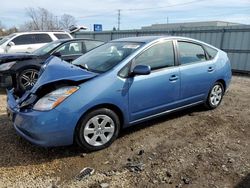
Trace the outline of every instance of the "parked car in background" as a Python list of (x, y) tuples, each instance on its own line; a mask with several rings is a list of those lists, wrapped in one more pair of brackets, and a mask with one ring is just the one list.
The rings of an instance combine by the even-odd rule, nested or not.
[(23, 32), (15, 33), (5, 37), (4, 38), (0, 40), (0, 54), (3, 53), (30, 52), (32, 52), (45, 45), (46, 44), (59, 39), (69, 39), (73, 38), (70, 34), (64, 31), (47, 31), (49, 32), (43, 31), (36, 31), (32, 32)]
[(8, 92), (8, 113), (17, 132), (32, 143), (47, 147), (52, 146), (71, 145), (74, 141), (83, 148), (89, 150), (98, 150), (109, 146), (117, 137), (119, 133), (123, 128), (178, 110), (200, 104), (204, 104), (208, 109), (213, 109), (219, 106), (231, 80), (231, 69), (229, 60), (225, 52), (201, 41), (180, 37), (152, 37), (125, 38), (109, 42), (87, 53), (69, 64), (63, 62), (55, 57), (42, 68), (42, 73), (34, 87), (20, 98), (16, 98), (13, 90)]
[(29, 89), (34, 85), (38, 78), (38, 73), (41, 67), (49, 57), (55, 55), (68, 62), (71, 62), (82, 55), (96, 47), (103, 44), (105, 42), (89, 39), (61, 39), (63, 40), (58, 40), (50, 43), (40, 48), (32, 53), (27, 53), (5, 54), (0, 54), (0, 87), (9, 88), (13, 87), (22, 92)]

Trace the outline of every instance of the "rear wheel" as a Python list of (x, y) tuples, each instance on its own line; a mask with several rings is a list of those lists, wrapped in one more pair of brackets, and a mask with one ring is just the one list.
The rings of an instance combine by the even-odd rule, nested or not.
[(224, 93), (224, 89), (223, 85), (219, 82), (216, 82), (210, 91), (206, 102), (206, 107), (209, 109), (213, 109), (217, 108), (220, 104), (222, 100)]
[(93, 111), (85, 115), (82, 119), (77, 127), (75, 135), (76, 135), (76, 140), (79, 146), (86, 150), (93, 151), (103, 149), (107, 147), (117, 138), (120, 128), (120, 122), (118, 117), (115, 112), (109, 109), (105, 108), (101, 108)]
[(29, 90), (34, 86), (37, 81), (38, 77), (38, 72), (39, 72), (38, 70), (33, 68), (29, 68), (29, 69), (24, 70), (19, 74), (18, 79), (18, 85), (20, 90), (23, 91)]

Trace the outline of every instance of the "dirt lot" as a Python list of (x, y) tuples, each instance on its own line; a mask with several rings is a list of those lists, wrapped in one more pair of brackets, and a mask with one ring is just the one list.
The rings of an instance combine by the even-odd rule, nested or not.
[[(9, 121), (5, 112), (6, 95), (0, 94), (0, 120), (1, 124), (0, 141), (0, 187), (96, 187), (100, 187), (101, 183), (106, 183), (111, 187), (233, 187), (237, 188), (244, 187), (250, 187), (250, 78), (242, 77), (234, 77), (232, 83), (230, 90), (226, 95), (221, 106), (215, 110), (211, 111), (206, 111), (201, 107), (197, 107), (163, 117), (125, 130), (120, 137), (112, 146), (107, 149), (97, 152), (89, 153), (85, 155), (75, 146), (46, 149), (34, 146), (18, 136), (13, 129)], [(74, 177), (78, 174), (80, 170), (87, 166), (92, 167), (96, 170), (94, 175), (82, 181), (77, 181)], [(132, 172), (126, 166), (127, 163), (138, 164), (141, 171)]]

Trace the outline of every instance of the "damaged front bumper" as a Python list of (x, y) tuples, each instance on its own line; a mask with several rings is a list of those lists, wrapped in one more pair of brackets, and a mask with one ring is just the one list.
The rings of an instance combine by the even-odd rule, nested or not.
[(40, 146), (49, 147), (71, 145), (73, 142), (75, 125), (74, 122), (78, 123), (77, 122), (72, 115), (68, 113), (60, 112), (55, 109), (48, 111), (43, 112), (41, 111), (36, 111), (32, 109), (20, 109), (18, 102), (15, 98), (13, 94), (13, 90), (7, 90), (7, 112), (10, 119), (13, 123), (14, 127), (18, 134), (32, 143)]

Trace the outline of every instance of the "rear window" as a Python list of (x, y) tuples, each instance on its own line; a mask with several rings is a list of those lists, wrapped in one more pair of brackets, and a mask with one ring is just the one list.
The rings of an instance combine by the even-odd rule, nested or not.
[(209, 59), (213, 59), (217, 54), (218, 51), (215, 49), (208, 46), (204, 46), (205, 49), (208, 55)]
[(59, 39), (70, 39), (71, 37), (67, 34), (53, 34)]

